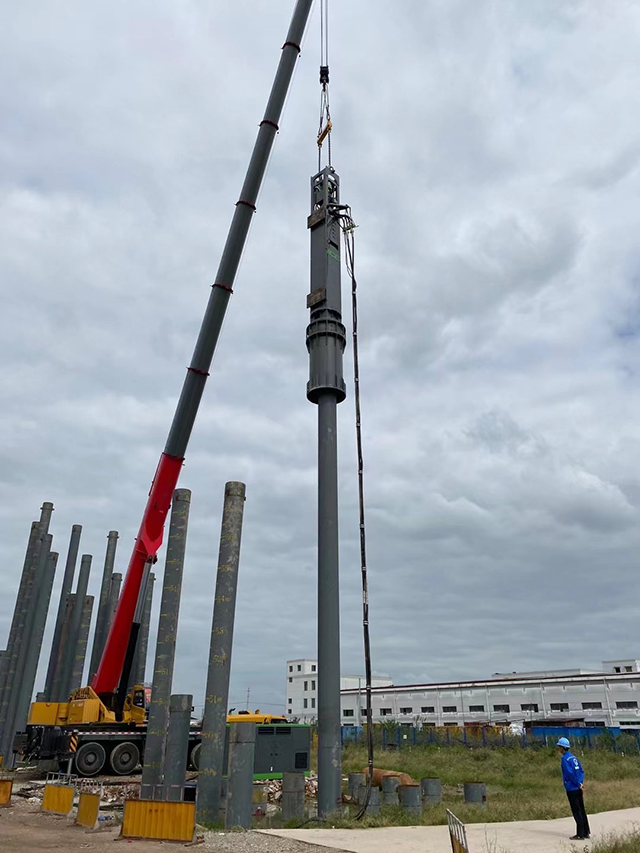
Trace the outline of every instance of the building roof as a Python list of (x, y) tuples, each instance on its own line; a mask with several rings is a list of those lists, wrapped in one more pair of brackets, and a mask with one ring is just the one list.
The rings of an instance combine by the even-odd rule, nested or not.
[[(640, 672), (620, 673), (591, 672), (571, 675), (554, 675), (533, 677), (529, 675), (513, 675), (509, 677), (496, 677), (466, 681), (425, 683), (372, 687), (372, 693), (383, 693), (408, 690), (421, 691), (490, 687), (499, 684), (531, 684), (536, 682), (555, 683), (560, 683), (590, 681), (604, 681), (623, 682), (632, 680), (636, 681), (640, 680)], [(345, 694), (357, 694), (363, 691), (356, 688), (341, 690)]]

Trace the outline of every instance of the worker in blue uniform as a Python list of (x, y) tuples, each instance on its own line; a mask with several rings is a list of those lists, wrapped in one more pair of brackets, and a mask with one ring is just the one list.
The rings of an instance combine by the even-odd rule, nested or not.
[(583, 795), (585, 774), (579, 760), (572, 754), (570, 741), (565, 737), (561, 737), (557, 743), (558, 748), (562, 754), (561, 763), (563, 782), (576, 824), (576, 833), (570, 840), (583, 840), (590, 838), (590, 828), (585, 808)]

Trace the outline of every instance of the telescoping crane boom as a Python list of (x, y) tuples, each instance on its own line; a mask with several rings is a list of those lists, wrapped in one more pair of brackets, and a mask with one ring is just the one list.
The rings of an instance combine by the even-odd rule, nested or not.
[(288, 91), (311, 9), (314, 0), (297, 0), (263, 119), (261, 123), (200, 330), (191, 363), (188, 369), (165, 447), (158, 464), (131, 557), (117, 608), (92, 687), (105, 705), (112, 709), (123, 671), (146, 565), (154, 561), (162, 542), (164, 527), (205, 386), (250, 225)]

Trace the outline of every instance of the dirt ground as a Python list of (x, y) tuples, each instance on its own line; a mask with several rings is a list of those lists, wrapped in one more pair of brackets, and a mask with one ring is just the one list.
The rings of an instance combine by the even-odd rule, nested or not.
[(243, 833), (207, 832), (203, 841), (195, 845), (132, 840), (119, 838), (120, 826), (111, 826), (92, 831), (72, 825), (74, 819), (41, 813), (39, 805), (14, 796), (11, 806), (0, 808), (0, 852), (5, 853), (41, 853), (45, 851), (87, 851), (91, 853), (117, 853), (121, 848), (132, 853), (158, 853), (159, 848), (172, 849), (191, 847), (201, 851), (215, 851), (219, 853), (326, 853), (326, 847), (320, 847), (289, 839), (283, 839), (251, 832)]

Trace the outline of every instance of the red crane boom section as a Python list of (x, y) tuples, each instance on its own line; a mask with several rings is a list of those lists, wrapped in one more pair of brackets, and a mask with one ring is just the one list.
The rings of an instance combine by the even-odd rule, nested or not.
[(103, 652), (100, 664), (91, 686), (98, 695), (113, 694), (117, 689), (123, 667), (146, 562), (154, 559), (162, 543), (165, 520), (170, 509), (173, 493), (176, 487), (184, 459), (163, 453), (158, 464), (119, 600), (118, 605)]

